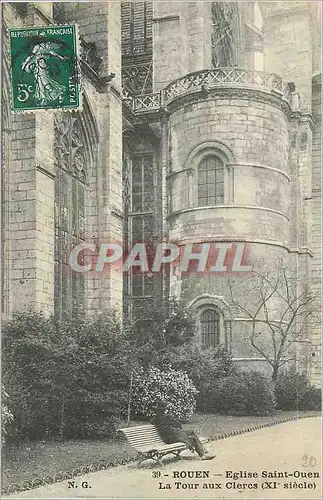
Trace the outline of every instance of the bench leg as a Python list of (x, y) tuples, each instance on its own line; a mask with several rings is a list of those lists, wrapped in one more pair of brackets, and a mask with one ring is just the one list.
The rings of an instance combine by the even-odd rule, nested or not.
[(152, 458), (159, 464), (159, 466), (163, 467), (164, 465), (161, 459), (163, 455), (161, 455), (158, 453), (156, 453), (155, 456), (151, 457)]
[(145, 455), (141, 454), (139, 454), (138, 459), (138, 461), (136, 465), (139, 467), (144, 461), (150, 458), (151, 457), (146, 457)]

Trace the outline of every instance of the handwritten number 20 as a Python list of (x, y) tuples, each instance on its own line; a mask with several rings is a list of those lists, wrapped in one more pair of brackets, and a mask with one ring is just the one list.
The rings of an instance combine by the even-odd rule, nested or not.
[(302, 458), (302, 463), (303, 467), (315, 467), (316, 463), (316, 461), (315, 457), (311, 456), (304, 455)]

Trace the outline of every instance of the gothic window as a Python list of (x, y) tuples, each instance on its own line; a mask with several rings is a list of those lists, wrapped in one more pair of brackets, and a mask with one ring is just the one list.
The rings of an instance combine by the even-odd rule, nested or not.
[(224, 202), (224, 165), (222, 160), (216, 156), (206, 156), (200, 163), (198, 167), (198, 206), (208, 206), (220, 204)]
[(152, 2), (122, 2), (121, 7), (121, 34), (122, 56), (122, 85), (124, 93), (132, 96), (147, 93), (153, 92), (152, 51), (152, 26), (153, 6)]
[[(130, 228), (130, 242), (132, 246), (136, 243), (145, 243), (147, 252), (149, 256), (149, 247), (152, 247), (153, 233), (154, 188), (153, 159), (153, 154), (132, 155), (131, 170), (131, 205)], [(140, 268), (132, 269), (130, 280), (131, 282), (131, 297), (145, 297), (153, 295), (153, 279), (149, 274), (140, 272)]]
[(214, 309), (206, 309), (201, 313), (200, 318), (201, 331), (202, 343), (203, 347), (215, 347), (219, 345), (220, 341), (220, 314)]
[(134, 156), (132, 162), (132, 212), (152, 212), (153, 208), (153, 160), (152, 155), (142, 155), (138, 156)]
[(85, 240), (85, 201), (86, 163), (87, 153), (79, 115), (75, 113), (64, 113), (55, 117), (55, 212), (54, 216), (55, 232), (55, 250), (54, 254), (55, 270), (55, 309), (59, 314), (63, 311), (69, 311), (83, 303), (84, 295), (84, 275), (72, 272), (68, 265), (68, 254), (71, 248)]

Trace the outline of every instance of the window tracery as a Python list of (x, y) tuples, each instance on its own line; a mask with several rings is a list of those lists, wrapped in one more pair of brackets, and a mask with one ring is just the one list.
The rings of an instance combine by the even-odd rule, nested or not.
[(54, 128), (55, 185), (55, 211), (54, 215), (55, 235), (54, 257), (55, 265), (55, 278), (54, 282), (55, 290), (55, 310), (59, 313), (72, 310), (83, 302), (84, 288), (84, 275), (71, 272), (68, 266), (68, 254), (71, 248), (85, 240), (85, 198), (87, 154), (85, 139), (82, 129), (80, 117), (77, 113), (63, 113), (55, 117)]

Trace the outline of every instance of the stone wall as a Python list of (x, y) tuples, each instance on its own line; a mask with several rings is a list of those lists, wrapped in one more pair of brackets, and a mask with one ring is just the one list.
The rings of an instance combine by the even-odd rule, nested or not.
[[(53, 311), (54, 301), (54, 153), (54, 112), (43, 114), (12, 115), (7, 127), (4, 188), (5, 198), (3, 217), (6, 223), (4, 234), (4, 281), (3, 286), (6, 299), (4, 303), (6, 315), (17, 309), (33, 307), (43, 310)], [(93, 3), (64, 3), (64, 18), (59, 22), (77, 22), (80, 28), (80, 35), (88, 42), (94, 41), (103, 60), (101, 77), (113, 71), (116, 76), (103, 92), (97, 78), (91, 81), (83, 74), (84, 102), (83, 119), (90, 138), (90, 144), (95, 149), (92, 164), (87, 166), (89, 183), (86, 190), (86, 235), (91, 240), (98, 241), (117, 240), (122, 244), (122, 176), (121, 167), (122, 145), (121, 72), (120, 7), (118, 3), (101, 4)], [(86, 289), (86, 309), (96, 311), (112, 306), (122, 308), (122, 275), (113, 273), (88, 279)], [(51, 3), (43, 10), (41, 4), (28, 6), (27, 16), (19, 18), (16, 10), (9, 4), (4, 5), (4, 17), (7, 27), (52, 24)]]
[[(5, 184), (5, 201), (4, 208), (6, 225), (4, 251), (4, 272), (5, 278), (4, 291), (6, 298), (4, 314), (8, 316), (13, 310), (33, 307), (43, 310), (53, 311), (53, 274), (54, 230), (53, 220), (54, 192), (52, 146), (53, 137), (52, 116), (43, 114), (36, 116), (31, 114), (23, 115), (11, 115), (11, 120), (9, 133), (10, 143), (7, 149)], [(4, 7), (4, 19), (7, 27), (16, 26), (44, 25), (44, 20), (41, 15), (30, 6), (27, 15), (24, 19), (18, 17), (16, 10), (9, 4)]]
[[(312, 169), (313, 177), (311, 199), (311, 214), (312, 230), (311, 247), (314, 253), (311, 265), (311, 279), (312, 289), (317, 298), (317, 306), (319, 311), (321, 300), (322, 261), (321, 239), (322, 233), (322, 223), (321, 200), (322, 193), (321, 164), (322, 160), (321, 153), (322, 149), (321, 138), (321, 75), (313, 79), (313, 100), (312, 102), (313, 116), (315, 124), (313, 134), (312, 161)], [(313, 383), (320, 385), (321, 381), (321, 372), (320, 368), (321, 358), (321, 330), (319, 324), (313, 330), (310, 340), (314, 344), (311, 348), (312, 359), (311, 362), (311, 374)]]
[(185, 2), (181, 3), (175, 2), (154, 2), (153, 7), (153, 46), (154, 58), (153, 63), (154, 85), (154, 91), (156, 92), (163, 88), (171, 81), (184, 75), (189, 72), (195, 71), (211, 67), (211, 2)]
[[(68, 20), (77, 22), (80, 28), (80, 35), (88, 42), (95, 42), (98, 50), (98, 55), (104, 60), (99, 76), (103, 77), (113, 72), (115, 76), (104, 92), (98, 90), (89, 82), (84, 86), (93, 115), (91, 119), (95, 122), (98, 133), (98, 139), (97, 150), (94, 163), (91, 167), (91, 183), (88, 190), (87, 231), (88, 239), (97, 243), (117, 242), (121, 244), (123, 239), (122, 192), (122, 117), (121, 84), (121, 5), (117, 2), (102, 3), (92, 2), (64, 4), (64, 12)], [(112, 307), (122, 308), (122, 275), (120, 270), (107, 268), (100, 276), (88, 276), (86, 307), (88, 311), (95, 312)]]

